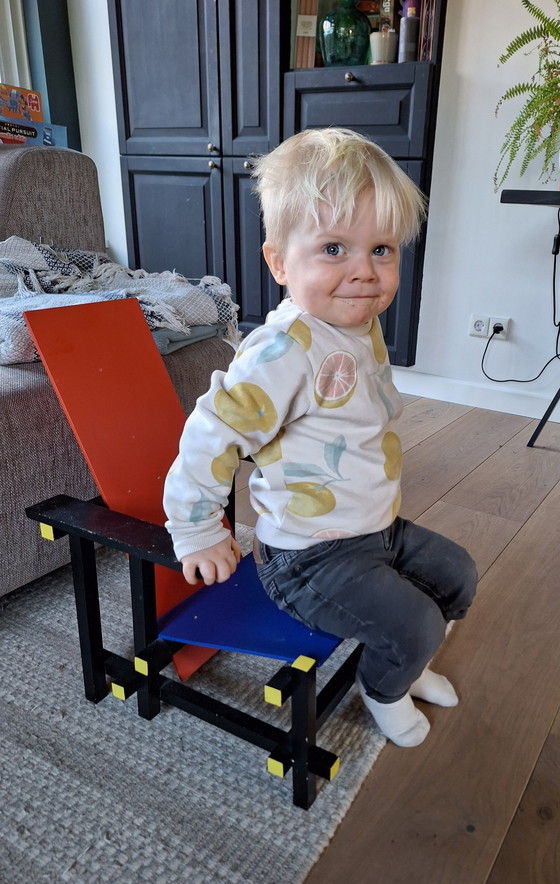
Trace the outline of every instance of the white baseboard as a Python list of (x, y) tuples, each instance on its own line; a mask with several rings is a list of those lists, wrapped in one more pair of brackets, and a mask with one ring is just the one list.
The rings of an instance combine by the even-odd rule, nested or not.
[[(535, 394), (509, 389), (495, 388), (456, 379), (451, 379), (427, 374), (393, 366), (393, 378), (396, 386), (400, 393), (419, 396), (502, 412), (541, 419), (552, 399)], [(551, 421), (560, 422), (560, 402), (551, 417)]]

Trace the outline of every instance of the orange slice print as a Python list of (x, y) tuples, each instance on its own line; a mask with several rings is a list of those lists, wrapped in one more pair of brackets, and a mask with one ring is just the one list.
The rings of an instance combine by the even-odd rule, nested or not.
[(357, 369), (355, 357), (349, 352), (340, 350), (330, 353), (324, 360), (315, 379), (315, 385), (314, 390), (315, 398), (319, 406), (327, 408), (333, 408), (340, 407), (347, 403), (353, 394), (357, 383)]
[(357, 533), (348, 529), (336, 527), (328, 528), (315, 532), (312, 536), (316, 538), (324, 540), (339, 539), (343, 539), (357, 536)]

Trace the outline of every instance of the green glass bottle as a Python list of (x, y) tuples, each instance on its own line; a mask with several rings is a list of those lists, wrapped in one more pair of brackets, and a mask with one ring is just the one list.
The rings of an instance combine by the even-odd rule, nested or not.
[(324, 16), (320, 23), (320, 43), (324, 64), (328, 66), (343, 65), (360, 65), (366, 62), (369, 45), (370, 24), (367, 16), (356, 8), (356, 0), (340, 0), (339, 5)]

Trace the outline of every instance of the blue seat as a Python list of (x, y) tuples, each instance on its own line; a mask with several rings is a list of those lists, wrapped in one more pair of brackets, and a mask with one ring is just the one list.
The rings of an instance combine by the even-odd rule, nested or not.
[(270, 658), (291, 663), (302, 654), (315, 660), (318, 666), (324, 663), (340, 643), (341, 639), (318, 630), (313, 630), (278, 609), (266, 594), (259, 580), (253, 556), (249, 554), (243, 557), (234, 574), (228, 581), (211, 585), (200, 589), (158, 620), (158, 634), (161, 639), (198, 645)]

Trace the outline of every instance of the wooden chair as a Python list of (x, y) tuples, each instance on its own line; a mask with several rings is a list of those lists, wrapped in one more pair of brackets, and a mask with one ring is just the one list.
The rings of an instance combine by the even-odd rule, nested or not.
[[(252, 555), (245, 556), (229, 582), (190, 589), (185, 581), (163, 524), (162, 489), (167, 470), (175, 455), (185, 416), (136, 300), (126, 300), (28, 312), (25, 317), (48, 373), (101, 493), (101, 499), (81, 501), (63, 494), (26, 509), (27, 516), (41, 523), (43, 536), (51, 540), (69, 535), (85, 691), (87, 699), (98, 703), (110, 690), (122, 701), (136, 694), (139, 714), (149, 720), (159, 713), (162, 703), (173, 705), (268, 751), (268, 771), (283, 777), (292, 768), (294, 804), (307, 809), (316, 797), (316, 776), (332, 779), (339, 766), (339, 757), (317, 746), (317, 733), (353, 684), (361, 646), (352, 649), (319, 693), (316, 686), (316, 670), (340, 644), (339, 638), (311, 630), (276, 608), (260, 585)], [(217, 700), (162, 672), (174, 658), (180, 679), (186, 679), (218, 649), (268, 657), (285, 662), (264, 688), (264, 700), (280, 707), (291, 697), (291, 723), (287, 730), (239, 710), (235, 705)], [(96, 569), (96, 546), (100, 545), (128, 553), (132, 602), (134, 660), (129, 660), (104, 647)], [(232, 508), (228, 518), (235, 524)]]

